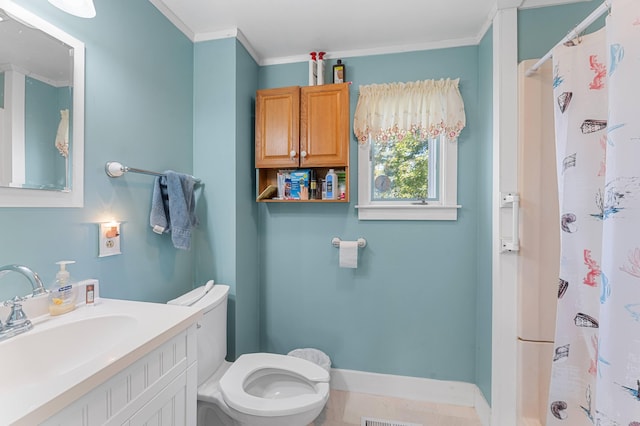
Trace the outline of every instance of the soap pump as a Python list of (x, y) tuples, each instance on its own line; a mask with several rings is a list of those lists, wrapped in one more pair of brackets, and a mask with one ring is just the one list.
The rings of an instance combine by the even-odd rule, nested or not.
[(56, 278), (49, 294), (49, 311), (50, 315), (60, 315), (71, 311), (75, 309), (76, 299), (75, 289), (71, 281), (70, 273), (66, 269), (66, 265), (75, 263), (75, 261), (60, 261), (55, 263), (61, 267), (56, 274)]

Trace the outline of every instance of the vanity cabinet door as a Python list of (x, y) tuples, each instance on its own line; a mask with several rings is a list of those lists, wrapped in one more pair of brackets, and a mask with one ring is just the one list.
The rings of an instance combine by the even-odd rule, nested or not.
[(144, 426), (150, 424), (165, 425), (186, 425), (186, 387), (187, 383), (186, 378), (186, 374), (182, 374), (160, 392), (144, 407), (133, 416), (128, 423), (129, 426)]
[(178, 426), (183, 425), (187, 426), (196, 424), (197, 384), (197, 365), (194, 364), (184, 373), (177, 378), (156, 395), (150, 402), (133, 416), (127, 424), (130, 426), (143, 426), (152, 424), (163, 425), (174, 425)]
[(105, 425), (109, 426), (155, 424), (166, 424), (190, 426), (195, 424), (197, 392), (197, 369), (195, 324), (147, 354), (50, 418), (41, 424), (47, 426), (92, 426)]

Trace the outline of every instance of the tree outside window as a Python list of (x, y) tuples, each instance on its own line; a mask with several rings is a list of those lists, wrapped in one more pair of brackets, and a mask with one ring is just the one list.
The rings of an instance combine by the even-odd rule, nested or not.
[[(429, 178), (429, 144), (427, 140), (419, 140), (414, 134), (407, 134), (403, 139), (395, 141), (373, 141), (373, 159), (372, 163), (373, 171), (373, 200), (424, 200), (428, 198)], [(388, 185), (383, 185), (385, 178), (388, 178)]]

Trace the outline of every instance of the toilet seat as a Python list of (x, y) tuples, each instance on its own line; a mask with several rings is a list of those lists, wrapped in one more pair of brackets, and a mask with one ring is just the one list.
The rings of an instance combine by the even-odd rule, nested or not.
[[(225, 401), (231, 408), (250, 415), (269, 416), (285, 416), (306, 411), (316, 405), (324, 405), (329, 394), (329, 372), (312, 362), (299, 358), (283, 355), (266, 353), (242, 354), (229, 368), (220, 380), (220, 389)], [(316, 388), (316, 392), (311, 394), (305, 394), (279, 399), (263, 398), (251, 395), (245, 391), (244, 386), (248, 377), (259, 370), (275, 370), (281, 373), (306, 379), (310, 384)]]

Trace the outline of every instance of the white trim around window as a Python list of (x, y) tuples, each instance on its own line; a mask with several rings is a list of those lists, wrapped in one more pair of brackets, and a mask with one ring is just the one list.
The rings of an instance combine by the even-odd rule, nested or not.
[(371, 197), (372, 191), (371, 187), (373, 180), (371, 174), (370, 154), (371, 142), (358, 145), (358, 205), (356, 205), (359, 220), (457, 220), (457, 210), (462, 207), (457, 204), (457, 139), (451, 140), (441, 137), (438, 152), (438, 182), (439, 186), (438, 191), (439, 197), (437, 201), (430, 201), (426, 205), (408, 203), (401, 201), (373, 201)]

